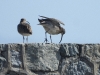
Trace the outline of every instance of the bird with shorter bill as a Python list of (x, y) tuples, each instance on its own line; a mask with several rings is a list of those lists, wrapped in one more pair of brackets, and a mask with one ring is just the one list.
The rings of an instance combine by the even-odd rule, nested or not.
[(20, 21), (20, 22), (17, 27), (17, 29), (20, 35), (21, 34), (23, 37), (23, 44), (25, 39), (24, 36), (27, 36), (26, 40), (28, 44), (28, 36), (31, 35), (32, 35), (32, 30), (29, 22), (27, 21), (25, 20), (27, 19), (22, 18)]
[(59, 43), (62, 41), (63, 36), (65, 33), (65, 29), (64, 28), (60, 26), (60, 24), (64, 25), (64, 23), (59, 20), (58, 20), (54, 18), (50, 18), (43, 16), (39, 16), (43, 18), (42, 19), (38, 19), (38, 21), (41, 23), (37, 25), (42, 25), (46, 32), (45, 33), (45, 38), (46, 36), (44, 43), (46, 40), (46, 44), (48, 40), (47, 41), (47, 37), (46, 33), (49, 33), (50, 34), (51, 44), (52, 42), (51, 35), (54, 35), (61, 34), (61, 39)]

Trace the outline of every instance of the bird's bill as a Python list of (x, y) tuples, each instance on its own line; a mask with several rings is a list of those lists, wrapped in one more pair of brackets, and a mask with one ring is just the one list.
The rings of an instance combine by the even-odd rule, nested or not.
[(26, 22), (29, 24), (30, 24), (27, 20)]
[(59, 43), (61, 43), (63, 37), (63, 33), (61, 36), (61, 39)]

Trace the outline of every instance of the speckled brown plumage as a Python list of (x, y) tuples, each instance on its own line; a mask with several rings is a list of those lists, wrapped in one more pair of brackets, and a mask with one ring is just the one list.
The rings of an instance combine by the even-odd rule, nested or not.
[(39, 16), (43, 18), (42, 19), (38, 19), (38, 21), (41, 23), (37, 25), (42, 25), (46, 32), (45, 31), (45, 35), (46, 39), (45, 40), (47, 44), (47, 37), (46, 33), (49, 33), (50, 34), (51, 44), (52, 42), (51, 35), (54, 35), (61, 34), (61, 39), (59, 43), (62, 41), (63, 36), (65, 33), (65, 29), (63, 27), (62, 28), (60, 24), (64, 24), (63, 25), (65, 24), (61, 22), (61, 21), (54, 18), (50, 18), (43, 16)]
[(32, 35), (32, 30), (30, 25), (29, 22), (27, 22), (23, 17), (20, 21), (20, 22), (17, 27), (17, 29), (20, 35), (21, 34), (23, 37), (23, 44), (24, 42), (24, 36), (27, 36), (27, 39), (26, 39), (28, 43), (28, 36), (31, 35)]

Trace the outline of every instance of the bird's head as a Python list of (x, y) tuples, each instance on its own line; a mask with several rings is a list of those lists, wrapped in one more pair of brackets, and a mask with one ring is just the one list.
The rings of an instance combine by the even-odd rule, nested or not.
[(20, 23), (26, 23), (30, 24), (28, 21), (27, 22), (25, 18), (22, 18), (20, 21)]
[(22, 22), (26, 22), (26, 20), (27, 19), (23, 18), (20, 20), (20, 24)]
[(65, 29), (63, 28), (61, 28), (61, 34), (64, 35), (65, 33)]

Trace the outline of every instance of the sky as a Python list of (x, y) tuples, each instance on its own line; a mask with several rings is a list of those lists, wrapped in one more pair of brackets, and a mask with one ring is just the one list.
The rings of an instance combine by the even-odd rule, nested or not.
[[(32, 29), (33, 34), (29, 36), (29, 37), (28, 43), (43, 43), (45, 38), (45, 31), (43, 27), (36, 24), (39, 24), (38, 19), (39, 17), (40, 19), (39, 15), (48, 17), (53, 18), (55, 18), (63, 22), (66, 25), (61, 25), (66, 31), (66, 33), (64, 35), (61, 43), (78, 43), (82, 44), (87, 43), (100, 43), (100, 0), (15, 0), (3, 0), (1, 1), (0, 2), (0, 44), (15, 43), (23, 43), (23, 40), (22, 35), (19, 34), (17, 30), (17, 26), (19, 23), (21, 18), (25, 18), (30, 24)], [(59, 43), (61, 36), (61, 34), (57, 34), (59, 35), (52, 35), (52, 39), (53, 43)], [(50, 36), (51, 35), (47, 34), (48, 38), (49, 43), (50, 41)]]

